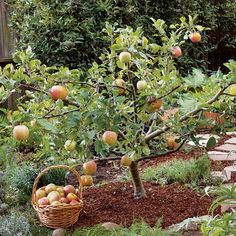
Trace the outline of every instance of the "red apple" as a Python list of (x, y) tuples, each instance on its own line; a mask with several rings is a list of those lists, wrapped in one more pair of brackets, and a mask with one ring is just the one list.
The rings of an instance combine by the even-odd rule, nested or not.
[(64, 191), (67, 196), (69, 193), (75, 193), (75, 187), (71, 185), (67, 185), (64, 187)]
[(23, 125), (18, 125), (14, 127), (13, 131), (13, 135), (16, 140), (24, 140), (28, 139), (29, 135), (29, 130), (27, 126)]
[(66, 87), (58, 85), (54, 86), (50, 89), (50, 94), (53, 100), (55, 100), (55, 101), (59, 99), (64, 100), (65, 100), (68, 94), (68, 91)]
[(171, 49), (171, 53), (173, 58), (177, 58), (181, 56), (182, 56), (182, 51), (180, 47), (178, 46), (173, 46), (175, 47), (171, 47), (170, 51)]
[(189, 38), (193, 43), (197, 43), (201, 41), (201, 34), (198, 32), (192, 32), (191, 34), (190, 32)]
[(86, 175), (91, 175), (95, 173), (97, 169), (97, 165), (95, 161), (91, 160), (92, 161), (89, 161), (83, 164), (83, 173)]
[(116, 143), (117, 139), (117, 134), (115, 132), (111, 131), (105, 131), (103, 135), (102, 136), (103, 142), (109, 145), (114, 145)]
[(46, 197), (42, 197), (44, 198), (40, 198), (38, 201), (38, 205), (49, 205), (50, 203), (48, 198)]
[(65, 203), (68, 204), (69, 202), (70, 201), (66, 198), (64, 197), (63, 196), (60, 200), (61, 203)]
[(71, 205), (75, 205), (80, 203), (78, 201), (73, 199), (70, 203)]

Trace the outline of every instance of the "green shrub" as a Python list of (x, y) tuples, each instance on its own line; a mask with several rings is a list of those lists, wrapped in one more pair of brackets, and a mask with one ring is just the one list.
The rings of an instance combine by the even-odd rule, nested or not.
[(3, 216), (0, 216), (0, 235), (9, 236), (17, 235), (26, 236), (30, 236), (32, 235), (30, 231), (30, 225), (27, 219), (23, 216), (19, 215), (15, 213), (11, 213), (11, 214)]
[(175, 182), (184, 183), (197, 183), (201, 180), (205, 180), (209, 179), (210, 175), (210, 161), (208, 157), (204, 156), (198, 159), (191, 159), (187, 161), (174, 159), (169, 163), (163, 163), (159, 165), (156, 167), (149, 167), (145, 169), (143, 173), (142, 178), (149, 181), (154, 181), (161, 184), (171, 183)]
[[(102, 33), (106, 21), (112, 24), (116, 23), (121, 27), (129, 25), (135, 28), (142, 26), (147, 36), (151, 36), (153, 31), (150, 19), (152, 17), (156, 19), (161, 18), (169, 24), (176, 23), (181, 16), (197, 14), (200, 20), (199, 24), (210, 27), (213, 30), (203, 37), (204, 43), (198, 44), (190, 44), (191, 51), (184, 48), (185, 57), (180, 60), (180, 68), (188, 70), (191, 66), (195, 66), (207, 67), (206, 52), (213, 50), (219, 43), (222, 45), (234, 45), (232, 31), (235, 26), (236, 20), (236, 9), (235, 2), (230, 0), (210, 1), (202, 0), (198, 1), (192, 0), (158, 1), (153, 0), (147, 1), (136, 0), (122, 1), (113, 1), (109, 0), (103, 1), (82, 1), (74, 0), (56, 1), (52, 0), (46, 1), (6, 0), (11, 10), (10, 18), (11, 22), (11, 26), (17, 38), (17, 49), (25, 49), (30, 44), (37, 57), (45, 63), (49, 65), (66, 65), (72, 68), (75, 68), (82, 64), (89, 64), (100, 55), (103, 47), (109, 45)], [(211, 36), (210, 43), (206, 43), (208, 36)]]

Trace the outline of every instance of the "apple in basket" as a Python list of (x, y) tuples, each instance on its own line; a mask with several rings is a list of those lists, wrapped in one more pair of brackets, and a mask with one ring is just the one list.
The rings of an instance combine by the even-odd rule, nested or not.
[(58, 206), (63, 204), (59, 201), (55, 201), (50, 204), (52, 206)]
[(36, 196), (36, 201), (37, 201), (42, 198), (45, 197), (46, 197), (46, 193), (45, 190), (41, 189), (38, 189), (35, 194)]
[(75, 187), (71, 185), (67, 185), (64, 187), (64, 191), (67, 196), (69, 193), (75, 193)]
[(65, 195), (64, 188), (62, 187), (57, 187), (56, 191), (59, 192), (60, 196), (61, 197), (65, 197)]
[(45, 187), (45, 191), (47, 195), (48, 194), (53, 191), (56, 191), (57, 188), (55, 184), (51, 183), (49, 184)]
[(69, 200), (70, 203), (72, 200), (78, 200), (78, 199), (77, 195), (73, 193), (69, 193), (66, 198)]
[(60, 199), (60, 195), (57, 191), (53, 191), (49, 193), (47, 197), (48, 198), (50, 203), (54, 202), (55, 201), (59, 201)]
[(62, 203), (64, 203), (69, 204), (69, 200), (67, 198), (63, 197), (60, 199), (61, 204)]
[(49, 199), (46, 197), (42, 197), (44, 198), (40, 198), (38, 201), (38, 205), (41, 207), (42, 206), (50, 205)]
[(77, 200), (73, 199), (70, 203), (70, 205), (75, 205), (80, 203), (77, 201)]

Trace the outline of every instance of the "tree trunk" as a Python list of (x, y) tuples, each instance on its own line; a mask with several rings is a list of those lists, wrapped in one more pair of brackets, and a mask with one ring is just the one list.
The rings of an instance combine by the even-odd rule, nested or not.
[(132, 178), (134, 189), (134, 197), (137, 198), (141, 198), (146, 197), (146, 193), (144, 188), (143, 186), (142, 179), (141, 181), (138, 169), (138, 163), (134, 162), (132, 162), (130, 166), (130, 170), (131, 172)]

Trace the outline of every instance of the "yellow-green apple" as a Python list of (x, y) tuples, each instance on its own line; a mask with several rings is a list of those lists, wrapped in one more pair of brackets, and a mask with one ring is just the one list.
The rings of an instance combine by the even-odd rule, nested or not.
[(170, 50), (173, 58), (177, 58), (181, 56), (182, 56), (182, 51), (180, 47), (178, 46), (173, 46), (173, 48), (172, 46)]
[(93, 179), (91, 175), (82, 175), (81, 178), (82, 186), (91, 186), (93, 183)]
[(193, 32), (189, 34), (189, 39), (194, 43), (200, 42), (201, 40), (201, 34), (198, 32)]
[(141, 80), (137, 82), (137, 89), (141, 91), (145, 90), (147, 87), (147, 82), (145, 80)]
[(67, 193), (69, 194), (65, 197), (71, 202), (73, 200), (78, 200), (78, 196), (76, 194), (72, 193)]
[(53, 191), (56, 191), (57, 188), (55, 184), (51, 183), (49, 184), (45, 187), (45, 191), (47, 195), (48, 194)]
[(64, 100), (65, 100), (68, 94), (68, 91), (66, 87), (59, 85), (55, 85), (57, 86), (53, 86), (50, 90), (50, 92), (51, 98), (55, 101), (59, 99)]
[(67, 185), (64, 187), (64, 191), (67, 196), (69, 193), (75, 193), (75, 187), (72, 185)]
[(129, 63), (131, 60), (131, 54), (128, 52), (122, 52), (119, 54), (119, 58), (120, 62), (125, 63)]
[(37, 202), (39, 206), (44, 205), (49, 205), (50, 203), (48, 198), (46, 197), (42, 197), (44, 198), (40, 198)]
[(125, 93), (125, 81), (122, 79), (115, 79), (115, 81), (113, 81), (112, 85), (115, 86), (120, 87), (118, 88), (119, 90), (119, 94), (121, 95)]
[(91, 175), (95, 173), (97, 169), (97, 165), (95, 161), (91, 160), (92, 161), (89, 161), (83, 164), (83, 173), (86, 175)]
[(29, 130), (27, 126), (23, 125), (18, 125), (14, 127), (13, 131), (13, 135), (16, 140), (24, 140), (28, 139), (29, 135)]
[(54, 202), (55, 201), (59, 201), (60, 200), (60, 196), (59, 192), (55, 191), (53, 191), (49, 193), (47, 197), (48, 198), (50, 203)]
[(36, 196), (36, 201), (41, 198), (46, 197), (46, 193), (45, 190), (41, 189), (38, 189), (35, 194)]
[(62, 205), (60, 201), (54, 201), (49, 205), (53, 206), (57, 206)]
[(105, 131), (103, 135), (102, 134), (102, 138), (103, 142), (109, 145), (114, 145), (117, 141), (117, 134), (115, 132), (111, 131)]
[(37, 125), (37, 121), (38, 120), (34, 119), (30, 121), (31, 126), (36, 126)]
[(70, 152), (75, 150), (76, 144), (77, 143), (73, 140), (67, 140), (64, 145), (64, 147), (67, 151), (71, 151)]
[(132, 160), (128, 155), (124, 155), (123, 157), (122, 155), (121, 162), (120, 160), (121, 165), (126, 166), (130, 166), (132, 162)]
[(229, 86), (228, 91), (230, 92), (227, 92), (231, 95), (236, 96), (236, 84), (233, 84)]

